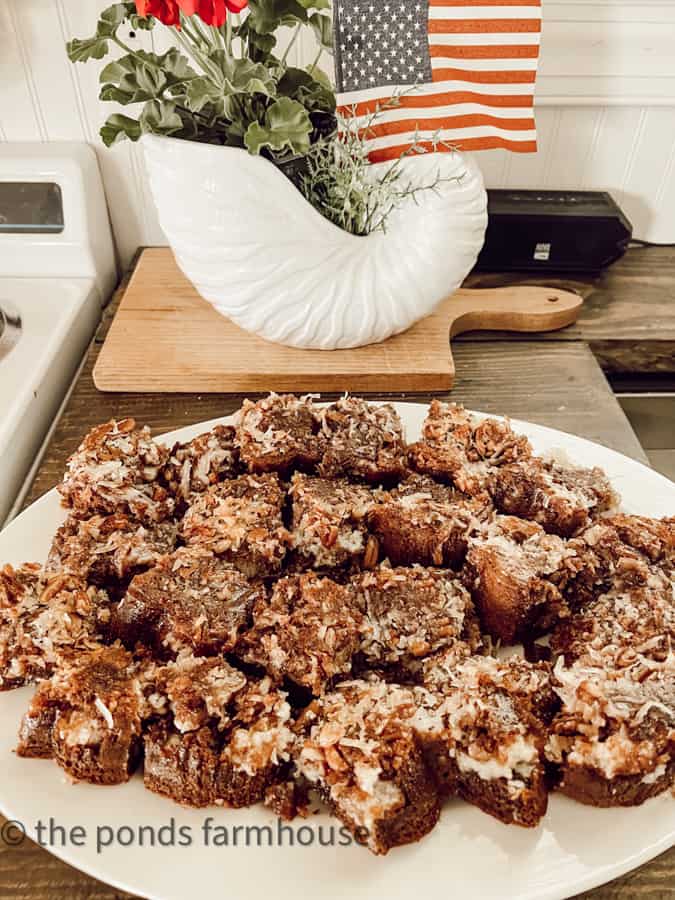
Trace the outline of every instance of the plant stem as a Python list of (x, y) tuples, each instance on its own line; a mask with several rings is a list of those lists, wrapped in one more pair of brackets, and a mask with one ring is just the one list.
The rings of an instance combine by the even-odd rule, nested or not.
[(323, 48), (319, 47), (318, 53), (316, 55), (312, 63), (308, 69), (308, 74), (313, 74), (314, 70), (316, 67), (323, 53)]
[(181, 16), (182, 20), (184, 35), (179, 29), (175, 29), (175, 34), (178, 41), (186, 52), (196, 61), (207, 75), (214, 79), (218, 85), (223, 86), (223, 75), (219, 68), (211, 62), (208, 56), (203, 54), (198, 46), (198, 41), (187, 25), (187, 17)]
[(224, 50), (226, 47), (224, 36), (219, 28), (215, 26), (208, 26), (213, 39), (214, 46)]
[(136, 51), (130, 47), (121, 40), (115, 35), (113, 35), (112, 38), (115, 43), (123, 50), (130, 55), (138, 60), (145, 65), (150, 65), (149, 61), (142, 56)]
[(299, 23), (296, 27), (294, 32), (284, 53), (281, 59), (281, 63), (285, 63), (290, 52), (299, 36), (302, 27), (302, 23)]
[(229, 56), (232, 57), (232, 24), (230, 15), (228, 15), (226, 21), (226, 29), (225, 42), (226, 50)]

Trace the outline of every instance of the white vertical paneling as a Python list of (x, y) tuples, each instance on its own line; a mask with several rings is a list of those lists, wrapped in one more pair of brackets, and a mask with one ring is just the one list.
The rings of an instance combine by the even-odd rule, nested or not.
[[(547, 176), (550, 171), (550, 166), (557, 135), (560, 127), (560, 111), (549, 107), (544, 107), (536, 112), (538, 148), (536, 154), (512, 154), (508, 175), (508, 182), (502, 186), (525, 189), (534, 189), (546, 186)], [(488, 179), (488, 187), (497, 187), (501, 185), (492, 184)]]
[(651, 234), (651, 239), (657, 242), (673, 242), (675, 238), (675, 142), (673, 142), (668, 174), (664, 180), (662, 190), (654, 206), (654, 214), (651, 228), (647, 233)]
[[(121, 267), (127, 266), (138, 246), (147, 243), (147, 238), (143, 226), (143, 211), (138, 192), (132, 157), (131, 145), (126, 141), (106, 151), (97, 133), (105, 118), (115, 109), (112, 105), (98, 101), (100, 63), (93, 61), (71, 67), (86, 111), (85, 127), (96, 149), (106, 192)], [(86, 37), (94, 31), (98, 11), (108, 5), (90, 0), (61, 0), (65, 25), (71, 37)]]
[(33, 141), (46, 138), (41, 112), (38, 112), (38, 97), (29, 81), (28, 74), (29, 59), (24, 45), (17, 30), (13, 4), (7, 0), (0, 3), (0, 121), (5, 139), (15, 141)]
[(658, 201), (666, 191), (665, 182), (669, 174), (672, 178), (672, 156), (675, 143), (675, 110), (667, 107), (648, 108), (644, 115), (641, 139), (636, 145), (625, 181), (622, 204), (629, 218), (634, 222), (640, 222), (640, 236), (647, 240), (655, 239), (655, 235), (671, 231), (671, 236), (660, 240), (675, 240), (675, 214), (670, 211), (670, 222), (657, 219)]
[[(529, 156), (493, 151), (477, 155), (489, 187), (608, 189), (624, 205), (638, 237), (661, 242), (675, 241), (675, 55), (672, 50), (675, 33), (675, 2), (644, 0), (546, 0), (544, 7), (544, 40), (537, 98), (538, 152)], [(63, 46), (66, 37), (91, 35), (98, 12), (113, 0), (0, 0), (0, 140), (87, 140), (96, 145), (121, 263), (126, 266), (138, 245), (165, 242), (150, 195), (139, 148), (125, 142), (108, 151), (97, 137), (101, 123), (115, 108), (98, 100), (100, 63), (70, 66)], [(316, 42), (309, 30), (300, 36), (288, 58), (296, 65), (307, 65), (315, 58)], [(172, 41), (163, 28), (157, 28), (152, 36), (143, 33), (128, 41), (164, 52)], [(319, 66), (328, 73), (333, 72), (331, 58), (324, 53)], [(278, 52), (282, 53), (292, 33), (289, 28), (282, 34)]]
[(497, 149), (484, 152), (476, 155), (482, 171), (486, 186), (493, 188), (501, 188), (505, 186), (508, 155), (506, 151)]
[(84, 140), (86, 135), (74, 88), (74, 75), (66, 54), (63, 30), (55, 0), (4, 0), (12, 8), (19, 42), (28, 61), (28, 78), (37, 99), (36, 114), (42, 126), (43, 138), (47, 140)]
[(624, 107), (603, 108), (600, 129), (588, 159), (584, 176), (584, 188), (610, 190), (617, 202), (622, 203), (624, 185), (633, 152), (640, 138), (640, 124), (642, 112), (639, 108)]
[(586, 164), (595, 136), (599, 110), (590, 107), (576, 108), (571, 107), (562, 110), (556, 134), (547, 167), (545, 187), (564, 189), (574, 189), (582, 186)]

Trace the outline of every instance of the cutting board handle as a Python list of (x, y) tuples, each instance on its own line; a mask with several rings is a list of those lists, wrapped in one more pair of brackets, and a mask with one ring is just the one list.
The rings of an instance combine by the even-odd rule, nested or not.
[(577, 319), (584, 299), (576, 293), (560, 289), (537, 286), (515, 285), (506, 287), (483, 289), (461, 289), (443, 301), (441, 315), (447, 315), (450, 338), (454, 337), (464, 332), (474, 330), (489, 330), (523, 332), (541, 332), (557, 330), (573, 323)]

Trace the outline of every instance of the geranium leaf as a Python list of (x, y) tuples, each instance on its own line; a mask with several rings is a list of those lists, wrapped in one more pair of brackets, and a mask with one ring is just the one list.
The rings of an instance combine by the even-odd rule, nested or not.
[(330, 78), (323, 70), (316, 66), (311, 67), (311, 75), (316, 81), (330, 93), (332, 102), (332, 109), (335, 109), (335, 98), (334, 89)]
[(133, 141), (137, 141), (140, 137), (142, 133), (141, 125), (138, 121), (121, 114), (115, 114), (110, 116), (100, 130), (100, 135), (106, 147), (110, 147), (120, 139), (127, 138)]
[(224, 51), (219, 51), (210, 57), (216, 61), (219, 68), (223, 73), (229, 93), (248, 94), (260, 93), (272, 97), (276, 92), (276, 85), (274, 77), (267, 66), (259, 63), (254, 63), (247, 59), (238, 59), (227, 55)]
[(157, 100), (151, 100), (145, 104), (139, 120), (143, 133), (163, 134), (168, 135), (181, 130), (183, 126), (182, 121), (175, 108), (175, 104), (169, 101), (161, 102)]
[(177, 81), (184, 81), (190, 78), (197, 77), (197, 74), (190, 65), (187, 57), (174, 47), (170, 49), (164, 54), (156, 57), (156, 61), (164, 73), (167, 77), (167, 81), (171, 84)]
[(321, 11), (322, 10), (331, 9), (331, 4), (330, 0), (298, 0), (299, 3), (308, 10), (313, 9)]
[(152, 64), (142, 62), (134, 55), (129, 54), (108, 64), (103, 70), (100, 77), (104, 84), (100, 94), (100, 99), (118, 102), (126, 105), (132, 103), (141, 102), (160, 97), (167, 86), (167, 79), (161, 68)]
[(108, 40), (96, 37), (89, 39), (74, 39), (68, 42), (66, 46), (68, 56), (71, 62), (85, 62), (91, 59), (101, 59), (108, 53)]
[(274, 102), (268, 109), (262, 123), (257, 121), (250, 124), (244, 136), (244, 141), (250, 153), (258, 155), (264, 147), (276, 152), (289, 150), (294, 154), (302, 154), (307, 152), (310, 146), (310, 137), (313, 127), (306, 109), (299, 102), (283, 96)]
[(309, 22), (321, 47), (331, 51), (333, 47), (333, 25), (331, 16), (314, 13), (309, 17)]
[(104, 37), (113, 37), (116, 33), (119, 27), (130, 15), (132, 10), (135, 12), (135, 7), (133, 3), (116, 3), (104, 10), (100, 15), (97, 27), (97, 35), (99, 38)]
[(333, 91), (329, 84), (328, 88), (312, 74), (303, 69), (289, 67), (279, 82), (277, 88), (279, 96), (286, 96), (299, 101), (309, 110), (333, 111), (335, 107), (335, 99)]
[(298, 0), (250, 0), (247, 20), (250, 29), (260, 34), (270, 34), (283, 24), (292, 24), (296, 22), (307, 22), (307, 11)]

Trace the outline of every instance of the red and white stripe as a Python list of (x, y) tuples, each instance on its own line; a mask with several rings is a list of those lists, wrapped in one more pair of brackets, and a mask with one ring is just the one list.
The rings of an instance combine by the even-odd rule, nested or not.
[[(435, 134), (447, 145), (467, 151), (501, 148), (517, 152), (533, 152), (537, 149), (534, 113), (534, 92), (541, 33), (541, 0), (433, 0), (429, 0), (429, 39), (433, 82), (412, 88), (402, 85), (400, 105), (380, 113), (369, 141), (371, 162), (379, 162), (398, 158), (417, 139), (428, 149), (433, 149), (432, 140)], [(354, 107), (359, 118), (365, 115), (392, 97), (392, 86), (341, 93), (338, 97), (340, 110), (348, 116)], [(448, 149), (438, 145), (437, 150)]]

